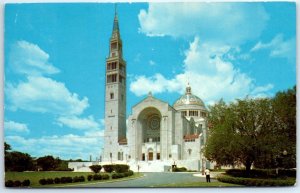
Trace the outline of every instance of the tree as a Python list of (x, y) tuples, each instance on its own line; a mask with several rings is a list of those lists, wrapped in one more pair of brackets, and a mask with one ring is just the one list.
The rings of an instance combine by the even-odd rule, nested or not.
[(48, 156), (41, 157), (37, 159), (37, 165), (42, 168), (43, 171), (49, 171), (53, 170), (52, 171), (56, 169), (60, 163), (60, 159), (58, 158), (55, 159), (53, 156), (48, 155)]
[(238, 100), (227, 105), (222, 101), (210, 108), (211, 113), (210, 114), (209, 121), (212, 126), (206, 146), (204, 154), (209, 160), (213, 160), (222, 165), (238, 164), (243, 163), (248, 174), (252, 165), (262, 152), (265, 154), (271, 155), (276, 149), (276, 133), (274, 129), (275, 123), (274, 118), (275, 118), (270, 99), (251, 99), (247, 98), (243, 100)]
[(280, 137), (277, 142), (280, 143), (280, 147), (276, 153), (276, 157), (281, 157), (284, 150), (287, 152), (283, 161), (283, 167), (292, 168), (296, 167), (296, 85), (293, 88), (286, 91), (280, 92), (277, 93), (273, 100), (273, 106), (275, 113), (276, 121), (278, 128), (278, 134)]
[(94, 173), (99, 173), (102, 168), (102, 166), (100, 165), (93, 165), (89, 167)]
[(10, 152), (5, 155), (5, 171), (17, 171), (19, 172), (33, 170), (33, 161), (30, 155), (29, 154), (15, 151), (11, 152)]
[(10, 149), (11, 151), (11, 146), (5, 142), (4, 144), (5, 156), (7, 154)]

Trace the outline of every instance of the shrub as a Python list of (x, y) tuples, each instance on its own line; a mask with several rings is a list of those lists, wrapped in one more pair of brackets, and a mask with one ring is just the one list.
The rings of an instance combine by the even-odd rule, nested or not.
[(108, 180), (109, 179), (109, 175), (107, 174), (102, 174), (101, 177), (103, 180)]
[(100, 175), (95, 174), (93, 177), (94, 180), (101, 180), (102, 178), (102, 176)]
[(118, 173), (112, 173), (111, 177), (112, 175), (112, 179), (117, 179), (118, 177)]
[(54, 183), (57, 184), (61, 183), (61, 179), (57, 177), (54, 179)]
[(20, 187), (22, 185), (21, 181), (17, 180), (15, 182), (14, 180), (13, 187)]
[(49, 179), (46, 179), (47, 184), (54, 184), (54, 180), (51, 178), (47, 178)]
[(129, 175), (130, 176), (131, 176), (135, 173), (131, 170), (128, 171)]
[(40, 179), (39, 182), (41, 185), (46, 185), (47, 183), (46, 179)]
[(72, 177), (61, 177), (61, 183), (72, 183), (73, 180)]
[(188, 170), (184, 167), (178, 168), (180, 167), (175, 167), (171, 170), (174, 172), (184, 172)]
[(287, 177), (296, 177), (296, 170), (292, 169), (279, 169), (278, 172), (278, 176), (276, 173), (276, 169), (254, 169), (250, 170), (250, 174), (247, 176), (246, 170), (238, 169), (229, 169), (231, 170), (227, 170), (226, 173), (231, 176), (238, 177), (242, 177), (261, 178), (268, 178)]
[(248, 186), (292, 186), (295, 184), (295, 180), (292, 179), (288, 180), (267, 179), (248, 178), (234, 177), (221, 175), (217, 177), (218, 181), (224, 182), (227, 183), (238, 184)]
[(77, 176), (73, 177), (73, 182), (79, 182), (79, 178), (80, 177)]
[(102, 166), (100, 165), (93, 165), (89, 167), (94, 173), (99, 173), (102, 168)]
[(73, 182), (84, 182), (85, 181), (85, 177), (83, 176), (76, 176), (74, 177), (73, 178)]
[(22, 186), (26, 187), (30, 186), (30, 180), (26, 179), (28, 180), (24, 180), (22, 183)]
[(5, 186), (8, 187), (13, 187), (14, 186), (14, 182), (11, 180), (9, 180), (5, 182)]
[(65, 177), (61, 177), (60, 180), (61, 183), (67, 183), (67, 178)]
[(126, 177), (124, 173), (112, 173), (112, 179), (116, 179)]
[(67, 183), (72, 183), (72, 177), (66, 177), (67, 179)]
[(118, 173), (123, 173), (128, 171), (129, 170), (129, 166), (124, 164), (117, 164), (113, 166), (115, 172)]
[(110, 173), (114, 170), (114, 166), (112, 165), (103, 165), (103, 167), (105, 171), (106, 172)]
[(93, 175), (88, 175), (87, 180), (88, 178), (88, 182), (89, 181), (93, 180)]
[(84, 182), (85, 181), (85, 177), (83, 176), (79, 176), (79, 180), (80, 182)]

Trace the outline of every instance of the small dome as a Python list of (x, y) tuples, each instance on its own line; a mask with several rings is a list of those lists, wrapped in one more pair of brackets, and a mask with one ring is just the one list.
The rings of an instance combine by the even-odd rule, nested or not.
[(195, 108), (204, 109), (206, 110), (204, 103), (200, 98), (196, 96), (191, 93), (191, 87), (188, 85), (186, 88), (186, 93), (179, 98), (174, 104), (173, 106), (176, 110), (183, 109), (189, 109), (189, 107), (193, 106)]

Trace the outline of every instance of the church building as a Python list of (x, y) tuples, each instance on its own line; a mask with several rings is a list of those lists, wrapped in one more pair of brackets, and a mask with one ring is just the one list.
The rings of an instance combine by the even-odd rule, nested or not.
[(184, 95), (180, 96), (173, 106), (159, 99), (155, 98), (150, 92), (144, 99), (132, 107), (131, 113), (127, 119), (126, 125), (126, 63), (123, 58), (123, 45), (121, 39), (117, 13), (115, 14), (112, 34), (109, 43), (109, 55), (106, 60), (105, 97), (105, 122), (104, 145), (102, 155), (101, 164), (110, 163), (119, 163), (128, 164), (133, 171), (155, 172), (169, 171), (172, 165), (177, 165), (177, 167), (185, 167), (189, 170), (193, 170), (202, 171), (205, 167), (209, 167), (209, 162), (206, 162), (202, 152), (207, 136), (207, 120), (208, 112), (202, 100), (198, 97), (192, 94), (191, 88), (188, 84)]

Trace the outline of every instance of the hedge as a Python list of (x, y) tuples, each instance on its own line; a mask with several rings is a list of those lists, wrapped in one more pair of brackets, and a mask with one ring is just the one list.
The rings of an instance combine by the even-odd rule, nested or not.
[(93, 175), (88, 175), (87, 179), (89, 180), (87, 181), (98, 180), (105, 180), (109, 179), (109, 175), (107, 174), (97, 174)]
[(182, 168), (176, 167), (172, 168), (172, 171), (175, 172), (185, 172), (188, 170), (184, 167), (180, 167)]
[(105, 172), (109, 173), (113, 172), (114, 168), (114, 166), (112, 165), (103, 165), (103, 167), (105, 171)]
[(134, 174), (133, 171), (129, 170), (128, 172), (120, 173), (114, 173), (116, 172), (112, 173), (112, 179), (116, 179), (130, 176)]
[(115, 164), (117, 165), (113, 165), (114, 171), (117, 173), (123, 173), (128, 171), (129, 170), (129, 166), (124, 164)]
[(55, 184), (53, 183), (57, 184), (72, 183), (79, 182), (83, 182), (85, 181), (85, 177), (83, 176), (74, 176), (76, 177), (71, 178), (73, 177), (63, 177), (59, 178), (57, 177), (54, 179), (50, 178), (44, 179), (40, 179), (39, 182), (41, 185)]
[(291, 179), (287, 180), (267, 179), (246, 178), (240, 177), (230, 177), (232, 176), (219, 175), (217, 178), (218, 181), (226, 183), (238, 184), (248, 186), (292, 186), (295, 184), (295, 180)]
[(225, 172), (228, 174), (228, 175), (236, 177), (241, 177), (260, 178), (270, 178), (285, 177), (296, 177), (296, 170), (292, 169), (279, 169), (278, 172), (278, 176), (276, 173), (276, 169), (254, 169), (250, 170), (250, 174), (248, 175), (247, 176), (246, 170), (236, 169), (230, 169)]
[(26, 187), (30, 186), (30, 180), (26, 179), (28, 180), (25, 180), (22, 182), (18, 180), (14, 181), (11, 180), (5, 181), (5, 187)]
[(102, 166), (100, 165), (93, 165), (88, 167), (95, 173), (99, 173), (102, 168)]

